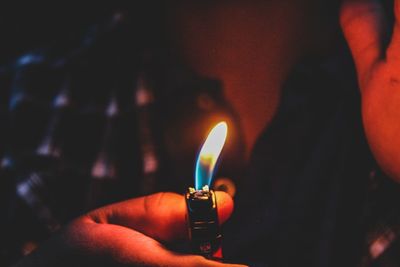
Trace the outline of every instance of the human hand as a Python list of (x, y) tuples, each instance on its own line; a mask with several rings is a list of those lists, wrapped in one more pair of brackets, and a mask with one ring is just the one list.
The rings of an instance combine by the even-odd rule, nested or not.
[(395, 0), (395, 24), (389, 45), (385, 48), (386, 33), (387, 33), (383, 11), (380, 2), (372, 0), (344, 0), (342, 6), (340, 18), (344, 34), (347, 40), (355, 62), (362, 99), (362, 112), (364, 128), (368, 142), (375, 158), (385, 173), (398, 182), (400, 182), (400, 70), (400, 0)]
[[(188, 233), (186, 223), (186, 206), (183, 196), (171, 193), (159, 193), (122, 202), (100, 208), (76, 219), (57, 235), (51, 239), (34, 253), (24, 259), (16, 266), (20, 267), (35, 266), (147, 266), (194, 266), (239, 267), (243, 265), (224, 264), (205, 259), (201, 256), (179, 254), (168, 250), (162, 244), (171, 242), (188, 240)], [(216, 192), (219, 221), (223, 223), (228, 219), (233, 209), (232, 199), (225, 192)]]

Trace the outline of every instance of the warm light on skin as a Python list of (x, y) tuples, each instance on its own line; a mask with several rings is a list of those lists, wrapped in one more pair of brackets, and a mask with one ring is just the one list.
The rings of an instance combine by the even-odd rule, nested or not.
[(224, 145), (226, 139), (227, 133), (227, 125), (224, 121), (217, 124), (210, 132), (200, 151), (199, 155), (197, 159), (195, 173), (195, 186), (196, 190), (200, 190), (204, 185), (210, 185), (215, 166)]
[(314, 52), (312, 45), (316, 44), (319, 52), (321, 47), (332, 43), (323, 41), (328, 38), (316, 34), (314, 29), (318, 29), (328, 36), (335, 35), (324, 30), (325, 26), (320, 21), (321, 12), (317, 7), (319, 1), (301, 0), (241, 1), (207, 1), (180, 1), (176, 6), (170, 5), (168, 17), (169, 21), (167, 25), (171, 42), (171, 49), (199, 75), (220, 80), (224, 88), (224, 96), (234, 109), (240, 120), (245, 146), (245, 154), (248, 161), (252, 149), (260, 134), (272, 120), (280, 102), (281, 90), (294, 66), (303, 56)]

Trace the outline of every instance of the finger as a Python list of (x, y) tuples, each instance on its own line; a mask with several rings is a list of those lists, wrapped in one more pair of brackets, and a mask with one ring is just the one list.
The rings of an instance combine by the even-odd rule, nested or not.
[(243, 265), (224, 264), (208, 260), (200, 256), (180, 254), (168, 250), (161, 244), (155, 240), (141, 233), (128, 228), (117, 225), (85, 223), (76, 223), (71, 225), (66, 234), (68, 238), (67, 247), (69, 244), (71, 249), (85, 255), (86, 258), (97, 260), (103, 263), (108, 261), (113, 262), (115, 266), (168, 266), (172, 267), (177, 266), (193, 266), (206, 267), (210, 266), (221, 267), (243, 267)]
[(389, 46), (387, 50), (387, 56), (386, 54), (387, 61), (399, 63), (400, 55), (400, 6), (400, 2), (399, 0), (395, 0), (394, 5), (395, 22), (391, 41)]
[[(120, 225), (134, 229), (160, 241), (170, 241), (187, 239), (188, 237), (186, 218), (187, 211), (184, 196), (172, 193), (159, 193), (143, 197), (134, 199), (104, 207), (88, 214), (85, 219), (101, 223), (108, 223)], [(227, 193), (218, 191), (216, 193), (219, 222), (223, 224), (230, 216), (233, 209), (233, 200)]]
[(385, 32), (385, 21), (382, 8), (378, 1), (372, 0), (346, 0), (343, 1), (340, 13), (340, 21), (343, 32), (352, 53), (355, 63), (361, 88), (365, 87), (363, 86), (366, 82), (372, 69), (379, 60), (383, 58), (383, 44)]

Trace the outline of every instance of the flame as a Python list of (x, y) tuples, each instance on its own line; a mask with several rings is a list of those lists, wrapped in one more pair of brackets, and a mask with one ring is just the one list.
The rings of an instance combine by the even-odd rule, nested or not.
[(197, 159), (195, 171), (195, 190), (201, 190), (205, 185), (210, 186), (212, 178), (216, 163), (224, 145), (226, 139), (227, 133), (227, 126), (226, 122), (222, 121), (215, 126), (210, 132), (208, 136), (201, 149)]

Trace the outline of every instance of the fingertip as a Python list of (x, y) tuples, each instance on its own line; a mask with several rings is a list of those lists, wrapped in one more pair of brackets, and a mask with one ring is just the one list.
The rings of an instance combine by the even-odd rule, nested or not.
[[(228, 220), (232, 213), (234, 208), (234, 203), (232, 197), (227, 193), (223, 191), (215, 191), (217, 203), (218, 215), (218, 219), (221, 224)], [(175, 193), (160, 193), (151, 196), (151, 198), (156, 199), (158, 204), (163, 202), (168, 210), (172, 207), (174, 207), (173, 212), (174, 216), (176, 216), (176, 213), (180, 213), (181, 209), (182, 201), (182, 196)], [(161, 209), (161, 205), (154, 205), (158, 207), (157, 210)], [(186, 210), (186, 205), (182, 205), (185, 207), (184, 209)], [(181, 215), (177, 217), (182, 217)], [(150, 208), (147, 210), (151, 210)]]
[(384, 56), (384, 48), (383, 44), (386, 36), (386, 22), (382, 5), (379, 1), (367, 0), (363, 1), (353, 0), (346, 0), (342, 2), (340, 13), (340, 23), (346, 40), (352, 53), (357, 71), (360, 88), (362, 91), (365, 87), (365, 83), (368, 82), (370, 72)]
[(218, 216), (219, 221), (221, 224), (228, 220), (232, 213), (233, 212), (234, 204), (233, 200), (231, 196), (225, 192), (221, 191), (215, 191), (216, 195), (217, 202)]

